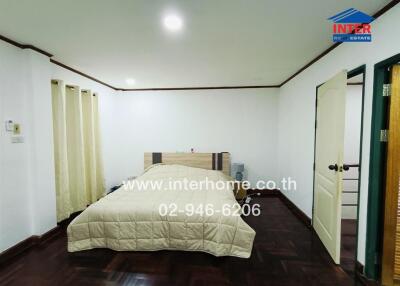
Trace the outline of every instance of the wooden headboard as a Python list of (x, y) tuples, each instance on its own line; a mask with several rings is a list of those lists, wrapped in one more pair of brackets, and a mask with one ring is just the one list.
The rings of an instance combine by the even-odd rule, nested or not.
[(230, 157), (230, 153), (226, 152), (216, 153), (175, 153), (146, 152), (144, 155), (144, 167), (145, 169), (151, 165), (159, 163), (172, 164), (178, 164), (187, 166), (212, 170), (218, 170), (222, 171), (226, 175), (230, 176), (230, 170), (231, 166)]

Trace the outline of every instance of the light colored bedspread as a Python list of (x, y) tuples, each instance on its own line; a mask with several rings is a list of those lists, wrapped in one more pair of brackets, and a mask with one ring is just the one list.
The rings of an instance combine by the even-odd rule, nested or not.
[[(170, 189), (166, 187), (162, 190), (154, 190), (154, 186), (143, 190), (122, 187), (91, 205), (71, 222), (67, 229), (68, 237), (68, 251), (72, 252), (95, 248), (107, 248), (119, 251), (145, 251), (166, 250), (202, 251), (218, 256), (234, 256), (246, 258), (250, 257), (255, 233), (253, 229), (244, 222), (242, 218), (233, 212), (229, 215), (223, 214), (222, 210), (226, 204), (232, 205), (236, 203), (231, 187), (223, 190), (215, 190), (205, 187), (200, 190), (194, 190)], [(222, 181), (226, 182), (228, 178), (220, 172), (176, 165), (156, 165), (148, 170), (136, 180), (139, 182), (156, 181), (165, 183), (172, 180), (179, 180), (204, 181), (206, 177), (211, 181)], [(186, 212), (188, 203), (195, 208), (208, 205), (213, 207), (213, 214), (209, 215), (198, 213), (193, 214)], [(170, 216), (172, 209), (165, 215), (158, 210), (161, 204), (167, 206), (172, 204), (177, 206), (177, 211)]]

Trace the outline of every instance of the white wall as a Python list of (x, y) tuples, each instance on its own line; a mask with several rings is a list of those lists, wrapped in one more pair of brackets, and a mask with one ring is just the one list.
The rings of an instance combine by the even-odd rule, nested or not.
[(54, 166), (53, 141), (52, 109), (51, 96), (51, 92), (49, 80), (50, 74), (50, 65), (48, 57), (42, 55), (30, 50), (24, 51), (26, 58), (26, 77), (25, 88), (27, 108), (26, 112), (28, 123), (25, 128), (27, 139), (26, 143), (29, 148), (29, 185), (31, 193), (32, 214), (31, 212), (32, 233), (39, 235), (44, 233), (55, 226), (56, 221), (54, 215), (56, 211), (55, 198), (55, 179)]
[[(75, 84), (99, 94), (100, 99), (100, 112), (103, 107), (113, 104), (109, 100), (115, 91), (51, 63), (47, 57), (28, 49), (22, 50), (0, 40), (0, 118), (1, 122), (0, 135), (0, 184), (0, 252), (10, 247), (32, 235), (41, 235), (56, 226), (56, 214), (52, 122), (51, 89), (50, 79), (61, 79), (70, 84)], [(5, 131), (4, 122), (9, 119), (21, 124), (21, 135), (24, 139), (24, 143), (11, 143), (12, 134)]]
[(287, 196), (309, 216), (311, 216), (312, 204), (313, 180), (314, 121), (315, 111), (315, 100), (316, 86), (327, 80), (343, 69), (351, 70), (363, 64), (367, 64), (366, 75), (366, 88), (364, 109), (363, 144), (361, 184), (360, 211), (358, 253), (358, 260), (363, 264), (365, 260), (365, 247), (367, 198), (368, 182), (371, 115), (373, 84), (373, 68), (374, 64), (400, 52), (400, 37), (392, 37), (400, 28), (400, 6), (397, 5), (374, 22), (372, 26), (373, 38), (372, 43), (347, 43), (341, 45), (283, 86), (280, 90), (279, 103), (279, 139), (278, 144), (279, 176), (286, 176), (290, 175), (297, 180), (297, 191), (286, 192)]
[(277, 117), (278, 89), (241, 89), (239, 90), (158, 91), (132, 92), (121, 92), (116, 95), (111, 102), (103, 105), (101, 119), (104, 123), (102, 132), (104, 140), (103, 149), (105, 170), (108, 186), (119, 183), (130, 176), (140, 175), (143, 171), (143, 152), (170, 152), (181, 151), (190, 152), (190, 148), (194, 148), (196, 152), (216, 152), (227, 151), (231, 153), (232, 162), (243, 162), (248, 172), (248, 179), (254, 183), (258, 180), (276, 179), (276, 171)]
[(25, 111), (27, 108), (24, 85), (17, 83), (24, 81), (24, 55), (23, 51), (1, 42), (0, 47), (0, 118), (1, 122), (0, 137), (1, 150), (0, 155), (0, 181), (1, 185), (0, 192), (0, 251), (1, 251), (27, 237), (32, 233), (30, 219), (31, 210), (29, 184), (27, 179), (29, 172), (29, 152), (27, 144), (10, 144), (11, 136), (5, 132), (4, 123), (5, 119), (11, 119), (21, 124), (22, 134), (25, 133), (24, 129), (28, 120)]
[[(39, 235), (56, 226), (55, 207), (54, 176), (54, 167), (53, 152), (48, 152), (53, 149), (50, 85), (48, 80), (50, 75), (50, 66), (48, 58), (29, 50), (22, 50), (1, 41), (0, 46), (0, 118), (1, 122), (0, 137), (1, 150), (0, 157), (0, 252), (34, 234)], [(21, 125), (21, 135), (24, 139), (24, 143), (11, 143), (12, 134), (5, 131), (4, 122), (9, 119)]]

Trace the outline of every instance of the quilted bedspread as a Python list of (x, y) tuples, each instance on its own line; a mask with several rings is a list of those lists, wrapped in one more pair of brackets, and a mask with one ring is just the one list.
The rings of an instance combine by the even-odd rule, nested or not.
[[(137, 183), (150, 182), (163, 182), (163, 187), (151, 185), (139, 188), (135, 185), (128, 184), (91, 205), (72, 221), (68, 227), (68, 251), (72, 252), (96, 248), (107, 248), (119, 251), (144, 251), (167, 250), (202, 251), (218, 256), (233, 256), (246, 258), (250, 256), (255, 235), (255, 231), (243, 221), (241, 217), (233, 212), (223, 213), (222, 209), (228, 205), (233, 206), (236, 202), (231, 188), (213, 189), (204, 183), (200, 188), (194, 189), (171, 188), (167, 183), (171, 181), (187, 180), (201, 182), (206, 178), (210, 181), (215, 182), (220, 181), (225, 182), (229, 179), (221, 172), (188, 167), (177, 165), (155, 165), (135, 180)], [(205, 208), (207, 205), (209, 209), (209, 214), (198, 212), (192, 213), (193, 209)]]

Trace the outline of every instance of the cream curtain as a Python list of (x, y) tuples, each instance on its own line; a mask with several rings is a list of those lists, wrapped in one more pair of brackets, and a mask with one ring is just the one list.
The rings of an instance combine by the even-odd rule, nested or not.
[(52, 81), (53, 124), (56, 182), (57, 208), (57, 220), (60, 221), (70, 216), (70, 214), (84, 209), (90, 204), (98, 200), (104, 193), (104, 183), (100, 141), (98, 113), (98, 104), (97, 97), (94, 97), (90, 91), (80, 91), (79, 87), (75, 86), (65, 86), (62, 81)]
[(85, 170), (86, 168), (85, 180), (87, 188), (86, 193), (88, 202), (93, 203), (100, 197), (104, 195), (103, 170), (101, 156), (100, 157), (101, 152), (99, 128), (98, 111), (98, 100), (96, 95), (92, 94), (92, 92), (88, 90), (82, 90), (81, 97), (82, 95), (83, 123), (85, 162)]
[(83, 122), (82, 115), (82, 105), (79, 87), (75, 86), (65, 86), (66, 94), (66, 113), (67, 139), (68, 161), (68, 167), (70, 187), (70, 194), (71, 204), (73, 208), (73, 213), (85, 209), (88, 204), (86, 197), (85, 171), (86, 172), (84, 161), (83, 134), (82, 126)]
[(65, 90), (62, 81), (52, 81), (52, 100), (53, 122), (54, 153), (55, 165), (56, 202), (57, 206), (57, 222), (69, 217), (72, 211), (70, 196), (69, 178), (68, 169), (67, 141), (66, 126), (66, 121)]
[(96, 167), (96, 184), (97, 188), (96, 193), (98, 197), (101, 197), (105, 195), (105, 183), (104, 179), (102, 154), (101, 141), (101, 137), (99, 117), (98, 99), (98, 95), (94, 94), (92, 98), (93, 100), (93, 107), (94, 127), (95, 147)]

